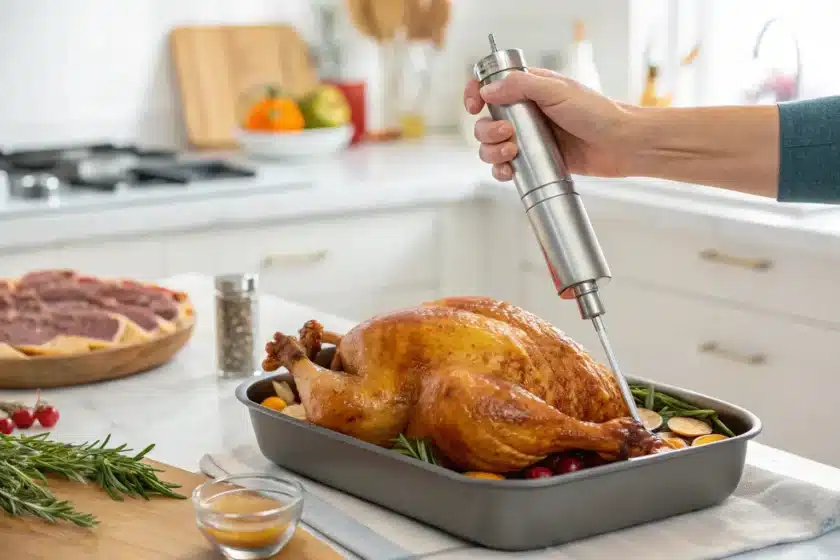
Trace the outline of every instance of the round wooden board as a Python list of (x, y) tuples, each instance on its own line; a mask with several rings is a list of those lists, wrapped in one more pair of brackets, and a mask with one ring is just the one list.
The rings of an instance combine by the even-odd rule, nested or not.
[(168, 362), (191, 338), (195, 323), (194, 319), (189, 325), (169, 334), (148, 342), (122, 346), (75, 355), (53, 356), (39, 356), (26, 359), (0, 359), (0, 389), (41, 389), (72, 386), (120, 378), (151, 370)]

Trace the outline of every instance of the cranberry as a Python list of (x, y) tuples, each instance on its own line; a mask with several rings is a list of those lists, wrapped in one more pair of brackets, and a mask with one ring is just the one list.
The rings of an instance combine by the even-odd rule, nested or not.
[(535, 466), (530, 468), (525, 471), (525, 477), (529, 479), (533, 479), (544, 478), (553, 476), (553, 472), (549, 468), (541, 466)]
[(13, 433), (15, 427), (13, 421), (4, 413), (0, 412), (0, 433), (2, 434), (9, 435)]
[(39, 423), (43, 426), (49, 428), (54, 426), (58, 421), (60, 415), (57, 409), (49, 404), (45, 406), (39, 406), (36, 410), (35, 415)]
[(27, 408), (19, 408), (13, 411), (11, 415), (12, 420), (17, 427), (21, 429), (25, 429), (31, 427), (35, 421), (35, 417), (33, 411)]
[(566, 474), (584, 469), (586, 465), (583, 460), (579, 456), (571, 455), (564, 456), (560, 456), (554, 464), (554, 471), (558, 474)]

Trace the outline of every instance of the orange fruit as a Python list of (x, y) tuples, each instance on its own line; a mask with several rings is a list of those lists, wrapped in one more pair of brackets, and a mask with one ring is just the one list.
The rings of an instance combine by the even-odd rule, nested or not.
[(263, 406), (268, 408), (279, 412), (286, 408), (287, 405), (285, 401), (279, 397), (276, 396), (272, 396), (267, 398), (260, 403)]
[(471, 471), (463, 473), (464, 475), (469, 477), (478, 479), (497, 480), (503, 480), (506, 478), (501, 475), (493, 473)]

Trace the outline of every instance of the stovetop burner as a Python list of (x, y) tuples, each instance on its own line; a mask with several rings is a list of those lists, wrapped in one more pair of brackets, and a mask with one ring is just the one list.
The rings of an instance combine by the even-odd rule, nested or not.
[[(21, 197), (36, 198), (57, 196), (60, 190), (89, 189), (104, 191), (115, 191), (122, 186), (131, 188), (170, 185), (186, 185), (196, 181), (210, 181), (235, 178), (249, 178), (257, 175), (254, 170), (219, 159), (201, 160), (181, 159), (178, 151), (140, 147), (132, 144), (120, 145), (109, 143), (100, 143), (0, 153), (0, 171), (5, 171), (9, 181), (10, 194)], [(43, 188), (49, 182), (54, 188)]]

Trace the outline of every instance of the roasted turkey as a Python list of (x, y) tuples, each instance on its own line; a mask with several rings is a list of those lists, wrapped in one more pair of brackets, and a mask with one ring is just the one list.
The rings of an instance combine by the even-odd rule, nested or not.
[[(383, 314), (361, 323), (342, 336), (324, 330), (318, 321), (310, 320), (300, 329), (298, 338), (278, 331), (266, 346), (265, 372), (287, 367), (293, 377), (309, 422), (387, 448), (399, 434), (429, 440), (456, 468), (501, 473), (518, 471), (554, 453), (570, 450), (588, 450), (615, 457), (641, 456), (668, 448), (631, 418), (612, 373), (594, 359), (579, 345), (541, 318), (512, 304), (483, 297), (451, 297)], [(328, 369), (314, 362), (324, 343), (337, 346)]]

